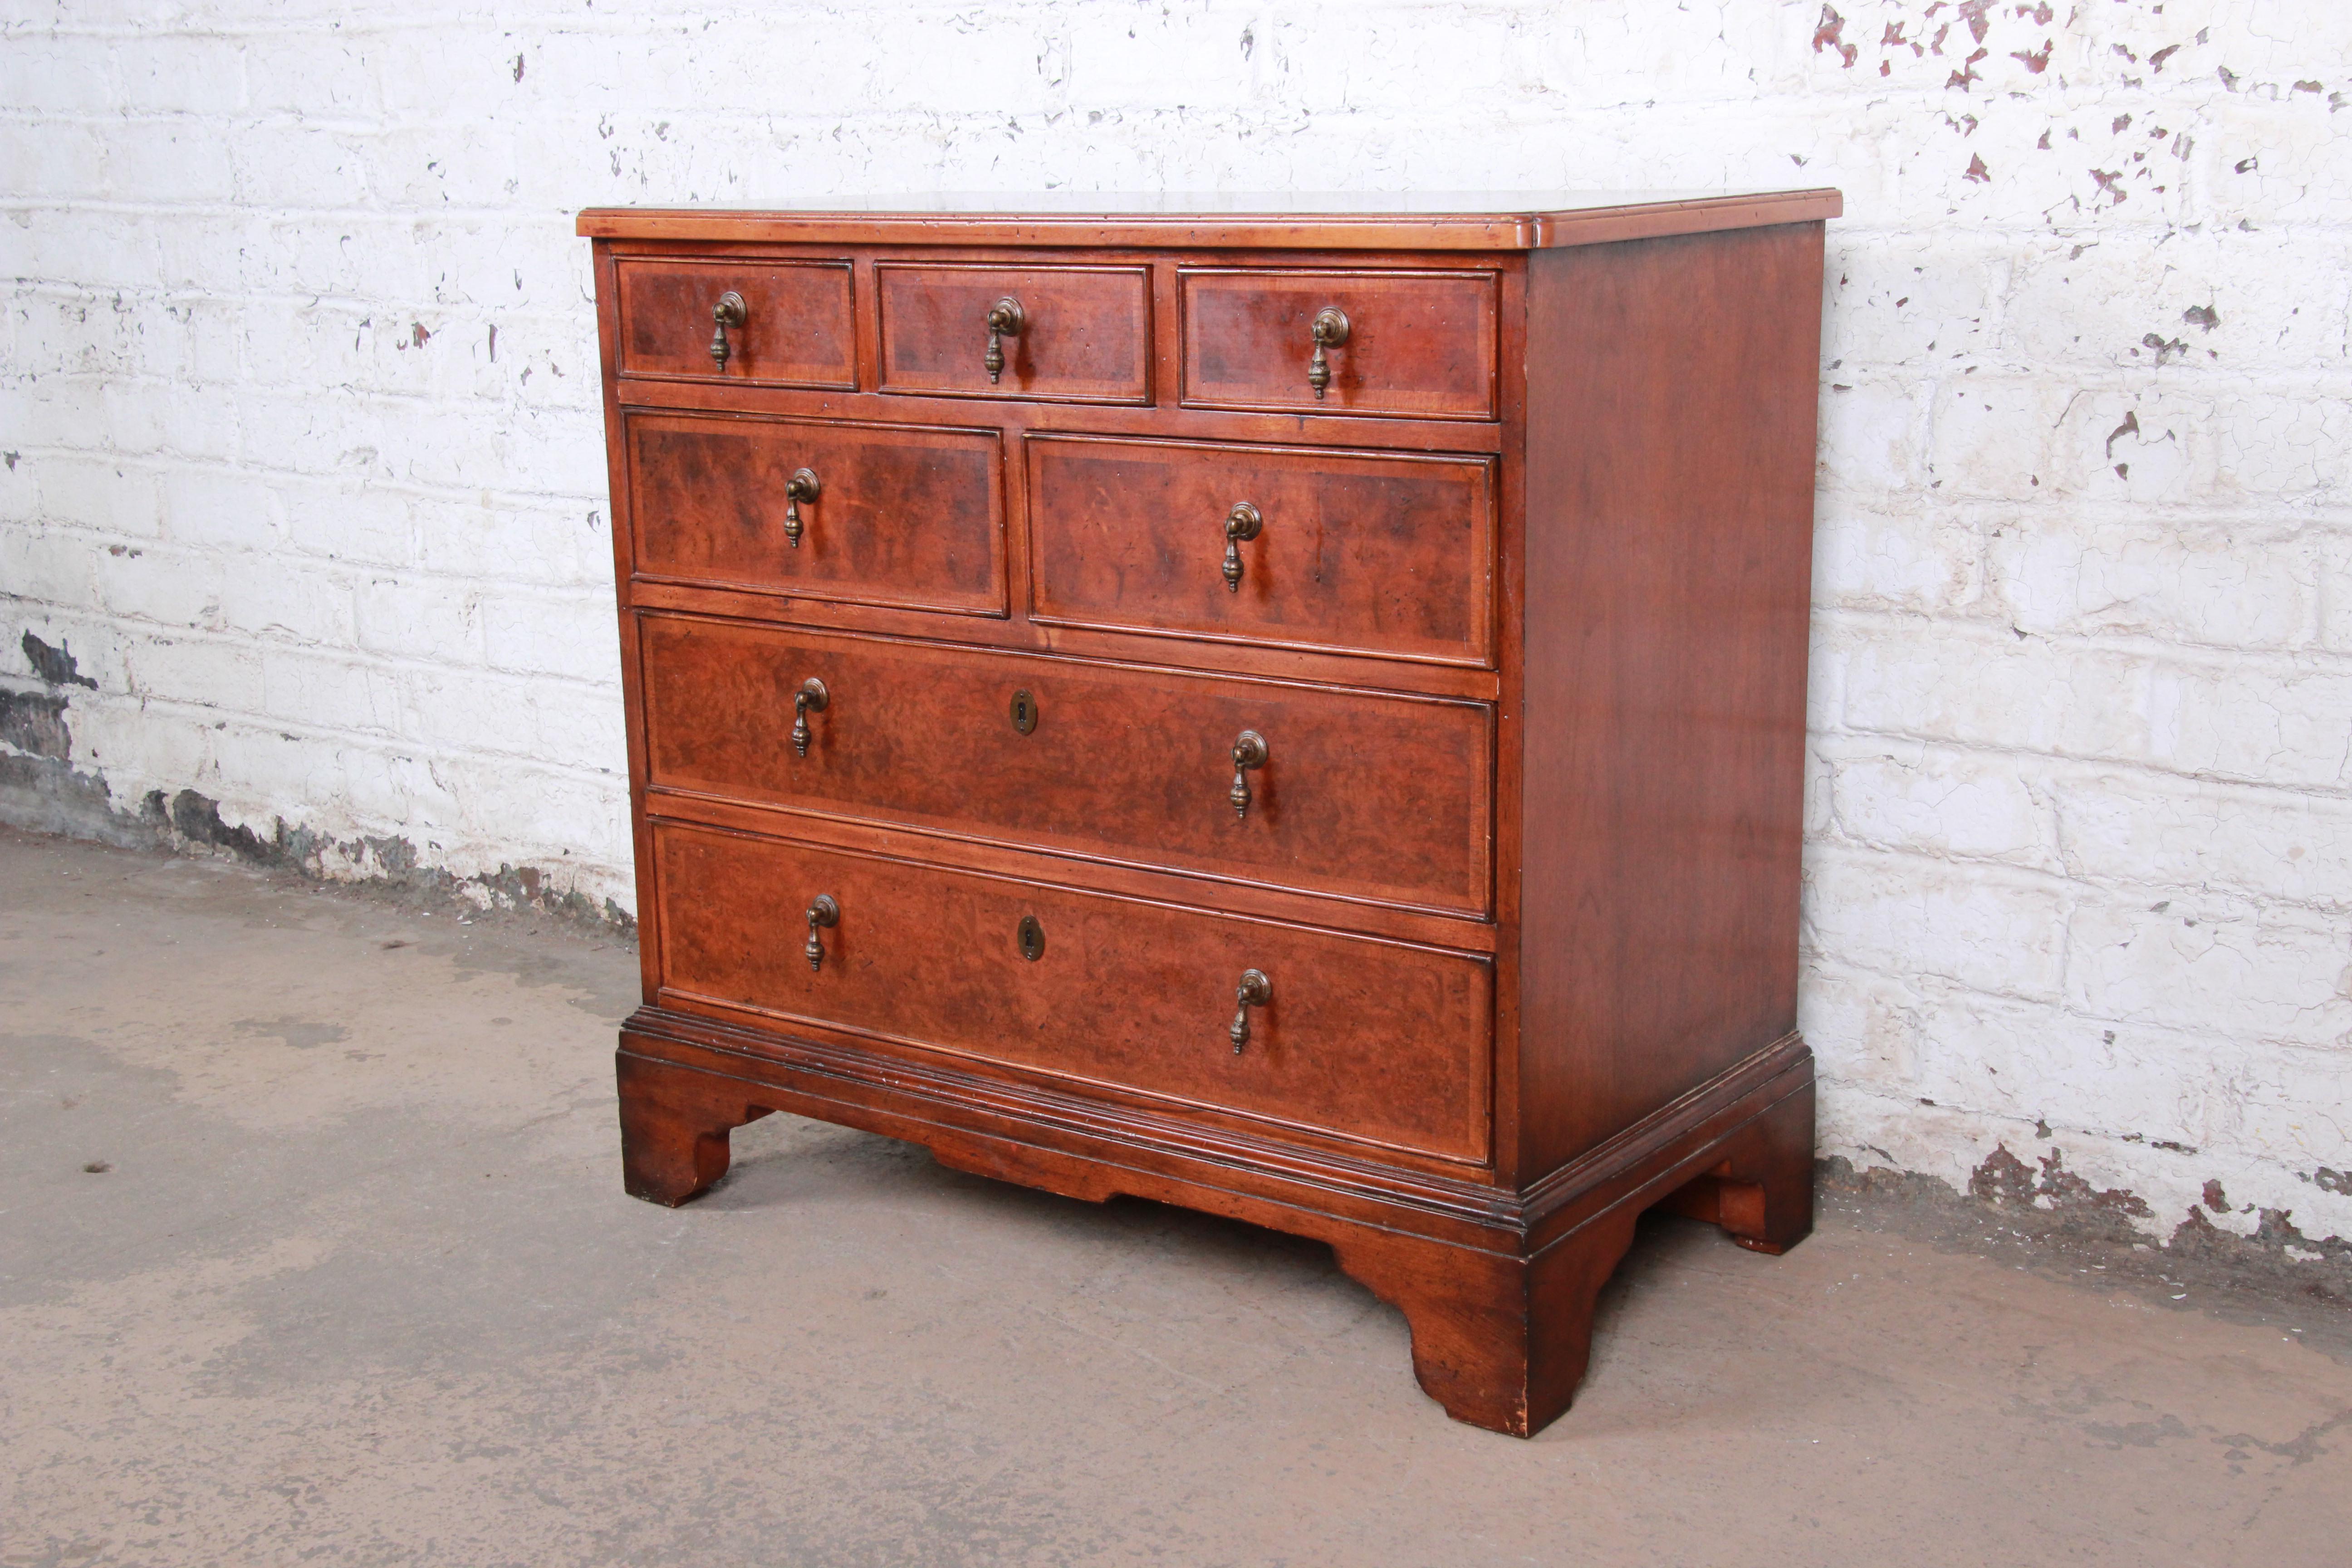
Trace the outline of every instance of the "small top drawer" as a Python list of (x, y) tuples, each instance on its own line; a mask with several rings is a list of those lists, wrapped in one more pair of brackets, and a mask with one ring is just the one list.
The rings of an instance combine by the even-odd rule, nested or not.
[(1140, 404), (1148, 401), (1151, 332), (1147, 268), (1141, 267), (914, 265), (885, 262), (876, 267), (882, 340), (882, 389), (890, 392), (1094, 403)]
[(846, 262), (621, 259), (616, 264), (620, 374), (832, 388), (856, 387), (850, 267)]
[(1496, 416), (1497, 274), (1478, 271), (1188, 269), (1180, 270), (1184, 404), (1191, 406), (1313, 411), (1337, 414), (1486, 419)]

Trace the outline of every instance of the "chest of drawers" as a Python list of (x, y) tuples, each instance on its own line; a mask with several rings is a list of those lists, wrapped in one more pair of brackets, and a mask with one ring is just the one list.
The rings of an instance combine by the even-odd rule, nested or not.
[(1359, 197), (1314, 214), (1169, 200), (1130, 210), (592, 211), (626, 704), (645, 990), (618, 1051), (625, 1181), (636, 1196), (681, 1204), (724, 1174), (730, 1128), (782, 1110), (922, 1142), (945, 1164), (1091, 1200), (1132, 1194), (1324, 1239), (1345, 1269), (1405, 1313), (1421, 1384), (1458, 1419), (1526, 1435), (1564, 1411), (1584, 1368), (1593, 1301), (1645, 1209), (1665, 1203), (1775, 1253), (1810, 1229), (1813, 1069), (1793, 1026), (1822, 227), (1834, 191), (1680, 199), (1523, 198), (1384, 211)]

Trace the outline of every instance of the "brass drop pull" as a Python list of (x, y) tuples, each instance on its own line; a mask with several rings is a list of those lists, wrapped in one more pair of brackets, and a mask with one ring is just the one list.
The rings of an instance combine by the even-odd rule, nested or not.
[(803, 952), (813, 971), (820, 971), (825, 952), (819, 934), (821, 929), (835, 928), (838, 924), (840, 914), (838, 904), (832, 896), (820, 894), (810, 905), (807, 913), (808, 935)]
[(824, 682), (816, 677), (805, 679), (794, 697), (794, 720), (790, 737), (797, 756), (804, 758), (808, 753), (812, 737), (807, 720), (808, 712), (824, 710), (829, 703), (829, 692)]
[(817, 475), (811, 469), (803, 468), (795, 471), (788, 480), (785, 489), (787, 509), (783, 525), (789, 545), (797, 550), (803, 531), (803, 521), (799, 508), (805, 503), (814, 503), (821, 492), (821, 484)]
[(1230, 510), (1224, 525), (1225, 545), (1222, 571), (1229, 591), (1237, 593), (1244, 573), (1244, 567), (1238, 546), (1240, 542), (1255, 540), (1262, 531), (1264, 518), (1252, 503), (1243, 501), (1235, 504)]
[(747, 321), (747, 307), (740, 292), (730, 290), (722, 295), (713, 307), (715, 331), (708, 351), (719, 370), (723, 373), (730, 354), (730, 348), (726, 331), (730, 326), (740, 331)]
[(1336, 347), (1347, 343), (1349, 334), (1349, 322), (1344, 312), (1334, 307), (1325, 307), (1314, 316), (1311, 327), (1312, 353), (1307, 376), (1317, 399), (1322, 400), (1331, 379), (1331, 370), (1325, 352), (1327, 347)]
[(1016, 336), (1022, 331), (1024, 321), (1024, 310), (1017, 299), (1005, 297), (997, 301), (989, 310), (986, 320), (989, 334), (983, 363), (992, 384), (997, 384), (1006, 363), (1002, 342), (1003, 337)]
[(1239, 819), (1245, 820), (1253, 796), (1246, 775), (1248, 771), (1262, 767), (1269, 758), (1268, 747), (1263, 737), (1255, 731), (1244, 731), (1230, 750), (1234, 771), (1229, 799)]
[(1236, 994), (1236, 1012), (1228, 1030), (1234, 1054), (1241, 1055), (1252, 1037), (1248, 1008), (1267, 1005), (1271, 996), (1271, 982), (1264, 973), (1253, 968), (1244, 971), (1240, 979)]

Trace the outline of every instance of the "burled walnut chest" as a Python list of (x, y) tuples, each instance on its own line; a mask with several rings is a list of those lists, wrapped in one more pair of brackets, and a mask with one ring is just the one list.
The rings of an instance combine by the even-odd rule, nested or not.
[(1243, 211), (1223, 201), (860, 211), (590, 210), (578, 226), (594, 243), (646, 1000), (622, 1032), (618, 1066), (627, 1189), (677, 1205), (724, 1173), (730, 1128), (779, 1109), (920, 1142), (949, 1165), (1089, 1199), (1137, 1194), (1312, 1237), (1409, 1320), (1421, 1384), (1459, 1419), (1525, 1435), (1565, 1410), (1585, 1365), (1592, 1302), (1645, 1208), (1666, 1203), (1776, 1252), (1810, 1229), (1813, 1069), (1795, 1025), (1802, 752), (1823, 234), (1834, 191), (1683, 199), (1543, 196), (1389, 205), (1358, 197)]

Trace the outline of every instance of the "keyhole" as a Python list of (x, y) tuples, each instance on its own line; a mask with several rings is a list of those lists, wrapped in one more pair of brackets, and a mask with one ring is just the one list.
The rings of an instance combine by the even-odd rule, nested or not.
[(1011, 704), (1011, 718), (1015, 730), (1025, 736), (1034, 731), (1039, 719), (1039, 705), (1032, 693), (1024, 689), (1014, 692)]
[(1041, 958), (1045, 948), (1045, 937), (1040, 921), (1033, 915), (1026, 915), (1021, 921), (1018, 927), (1018, 945), (1024, 960), (1034, 962)]

